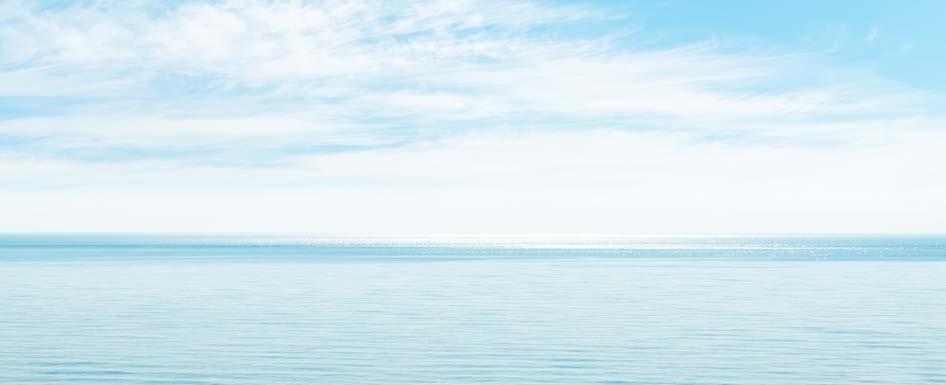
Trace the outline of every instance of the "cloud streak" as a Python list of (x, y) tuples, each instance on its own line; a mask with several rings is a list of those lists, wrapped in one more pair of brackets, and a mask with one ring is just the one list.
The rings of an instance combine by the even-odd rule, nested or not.
[[(58, 206), (64, 213), (93, 207), (62, 195), (86, 196), (97, 191), (133, 205), (146, 205), (144, 198), (117, 198), (118, 192), (149, 197), (171, 213), (204, 213), (198, 230), (212, 230), (225, 210), (151, 195), (210, 197), (239, 190), (233, 204), (250, 205), (263, 194), (283, 197), (316, 216), (319, 209), (342, 215), (320, 203), (304, 203), (306, 195), (369, 215), (359, 205), (400, 212), (389, 205), (415, 208), (430, 223), (415, 223), (416, 232), (441, 225), (438, 209), (478, 225), (451, 227), (452, 231), (489, 231), (490, 221), (474, 214), (523, 205), (511, 230), (584, 231), (582, 227), (536, 225), (527, 218), (553, 206), (588, 220), (581, 210), (637, 212), (654, 221), (655, 208), (701, 210), (709, 219), (728, 209), (745, 214), (724, 229), (737, 232), (759, 213), (838, 206), (845, 213), (883, 201), (878, 210), (889, 216), (908, 195), (923, 201), (943, 191), (943, 182), (918, 179), (914, 172), (939, 159), (928, 143), (942, 143), (941, 97), (906, 87), (856, 69), (824, 68), (829, 61), (819, 51), (752, 50), (712, 38), (673, 46), (639, 43), (640, 24), (633, 15), (608, 12), (593, 4), (565, 5), (524, 1), (226, 1), (165, 3), (90, 1), (61, 6), (23, 1), (0, 2), (0, 100), (29, 100), (0, 106), (0, 189), (35, 205)], [(610, 221), (592, 230), (642, 231), (647, 227)], [(333, 230), (323, 222), (298, 221), (284, 228)], [(128, 219), (115, 212), (98, 227), (112, 230)], [(4, 208), (24, 219), (37, 214), (18, 203)], [(909, 173), (912, 193), (896, 187)], [(151, 211), (162, 219), (169, 230), (178, 222)], [(897, 158), (902, 151), (919, 154), (912, 160)], [(873, 191), (862, 200), (849, 200), (860, 191)], [(841, 164), (860, 164), (848, 175)], [(864, 40), (869, 43), (880, 35), (876, 28)], [(261, 230), (252, 224), (227, 230)], [(372, 231), (397, 227), (393, 220)], [(701, 197), (692, 196), (693, 186), (701, 186)], [(783, 229), (804, 228), (801, 220)], [(430, 190), (447, 191), (441, 199)], [(674, 231), (671, 221), (661, 231)]]

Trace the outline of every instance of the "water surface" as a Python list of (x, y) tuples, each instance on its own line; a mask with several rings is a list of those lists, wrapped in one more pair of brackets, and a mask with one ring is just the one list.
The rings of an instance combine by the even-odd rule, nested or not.
[(663, 237), (552, 239), (429, 238), (321, 239), (301, 236), (165, 235), (1, 235), (0, 240), (0, 383), (21, 384), (495, 384), (917, 384), (946, 383), (946, 237)]

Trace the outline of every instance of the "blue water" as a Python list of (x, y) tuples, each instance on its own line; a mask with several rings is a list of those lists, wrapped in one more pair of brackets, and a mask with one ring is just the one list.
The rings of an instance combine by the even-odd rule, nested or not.
[(584, 238), (324, 239), (298, 236), (212, 235), (0, 235), (0, 383), (10, 384), (678, 384), (946, 384), (946, 237), (676, 237)]

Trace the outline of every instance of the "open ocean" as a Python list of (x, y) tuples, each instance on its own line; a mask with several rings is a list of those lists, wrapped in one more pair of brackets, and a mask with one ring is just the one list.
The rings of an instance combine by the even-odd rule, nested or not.
[(324, 239), (295, 236), (205, 235), (0, 235), (0, 384), (10, 384), (538, 384), (946, 384), (946, 237), (607, 237), (579, 238)]

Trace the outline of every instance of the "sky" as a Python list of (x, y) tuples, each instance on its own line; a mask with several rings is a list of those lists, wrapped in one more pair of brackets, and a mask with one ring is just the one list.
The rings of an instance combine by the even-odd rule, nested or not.
[(328, 235), (485, 234), (946, 233), (946, 1), (503, 1), (450, 0), (432, 1), (38, 1), (0, 0), (0, 232), (290, 232)]

